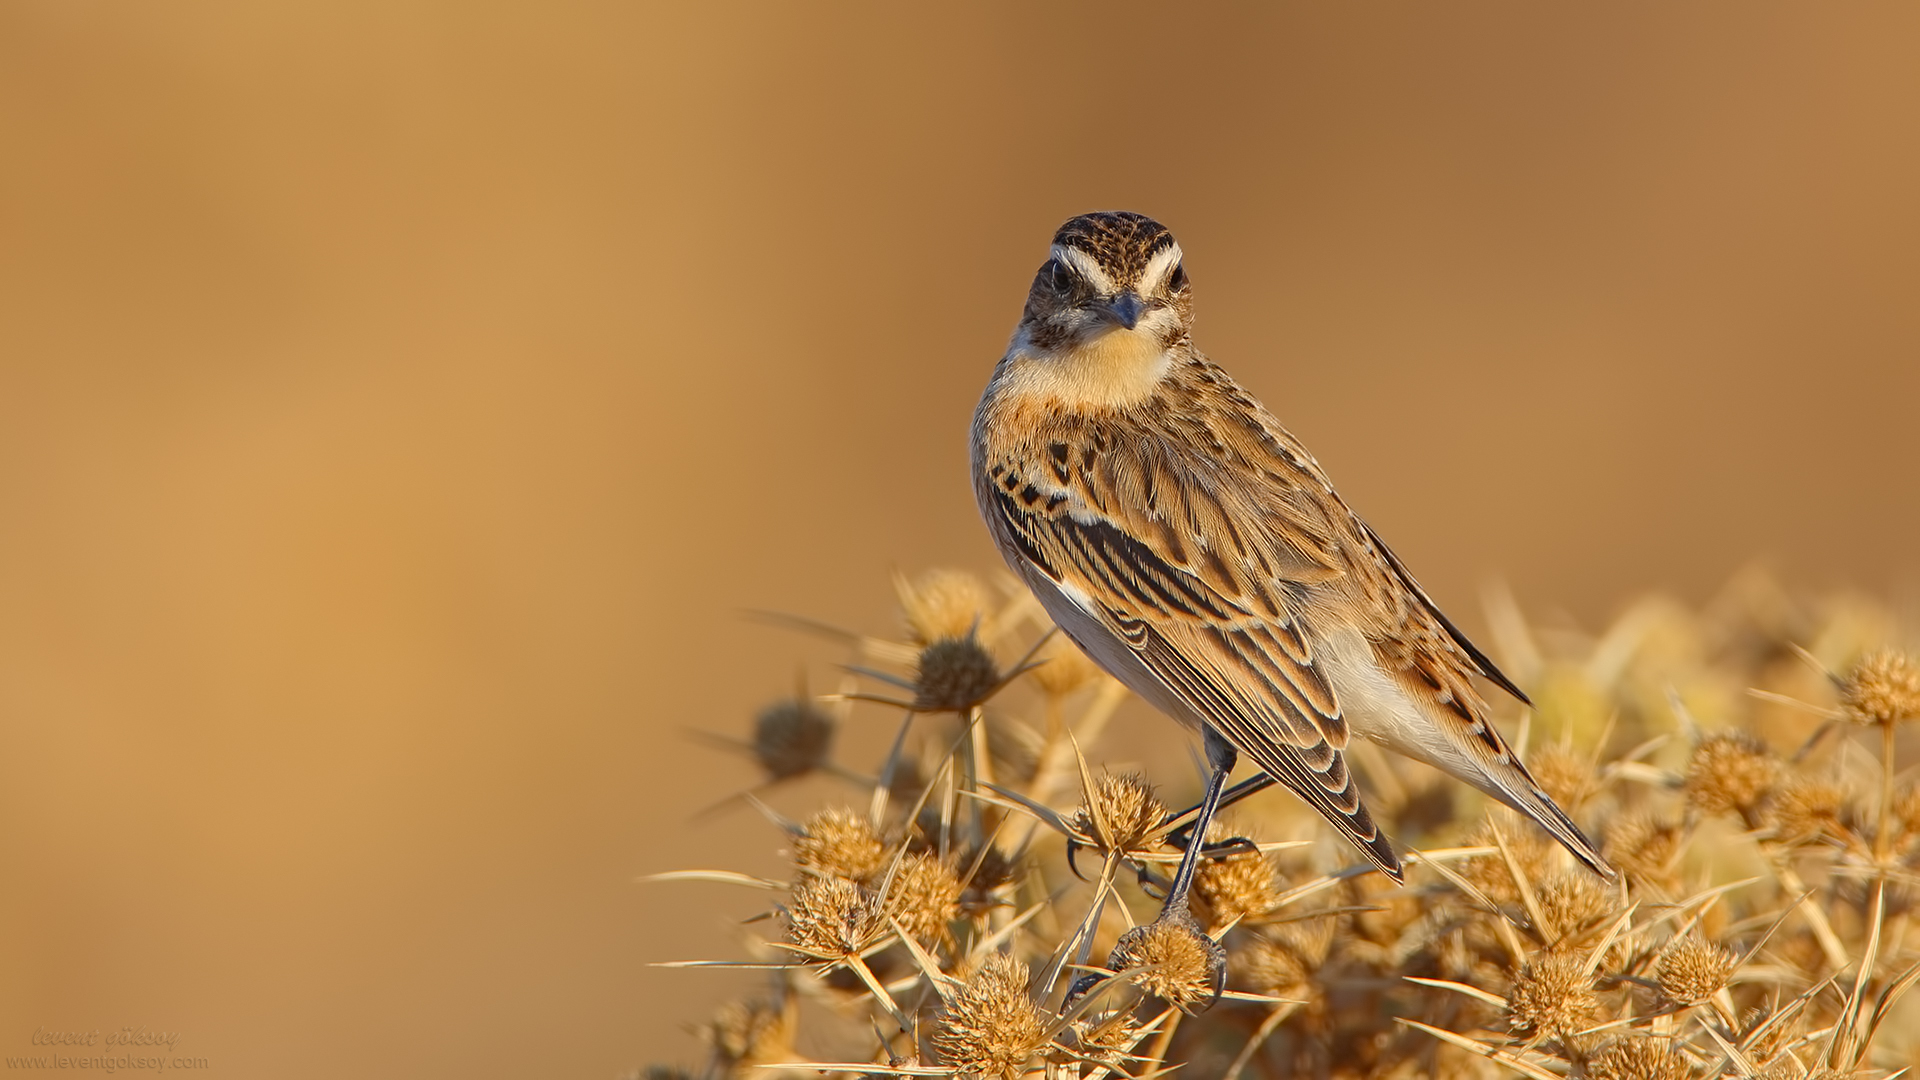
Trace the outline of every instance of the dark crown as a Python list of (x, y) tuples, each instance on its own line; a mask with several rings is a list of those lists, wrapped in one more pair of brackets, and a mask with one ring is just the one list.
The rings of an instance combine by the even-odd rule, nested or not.
[(1151, 259), (1174, 243), (1171, 232), (1155, 220), (1141, 214), (1123, 211), (1108, 211), (1085, 214), (1069, 220), (1056, 233), (1053, 244), (1081, 251), (1092, 257), (1116, 282), (1131, 283), (1137, 280)]

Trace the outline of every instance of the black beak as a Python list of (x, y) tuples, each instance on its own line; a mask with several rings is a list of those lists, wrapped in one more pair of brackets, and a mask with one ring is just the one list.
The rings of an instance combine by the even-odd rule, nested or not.
[(1111, 322), (1130, 330), (1135, 328), (1145, 307), (1143, 301), (1131, 291), (1122, 293), (1095, 307), (1096, 312), (1103, 320)]

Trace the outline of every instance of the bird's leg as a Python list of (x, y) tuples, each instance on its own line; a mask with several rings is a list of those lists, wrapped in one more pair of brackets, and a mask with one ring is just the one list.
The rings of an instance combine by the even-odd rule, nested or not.
[[(1276, 784), (1275, 780), (1263, 771), (1226, 789), (1220, 800), (1218, 809), (1223, 809)], [(1233, 837), (1226, 840), (1204, 845), (1202, 851), (1207, 857), (1218, 858), (1250, 850), (1257, 850), (1250, 841), (1242, 837)], [(1184, 850), (1188, 846), (1198, 824), (1198, 819), (1169, 833), (1166, 839), (1169, 843)], [(1200, 810), (1199, 805), (1167, 816), (1165, 821), (1170, 822)]]
[[(1226, 967), (1225, 949), (1205, 933), (1190, 911), (1188, 897), (1202, 853), (1203, 843), (1187, 844), (1161, 912), (1153, 923), (1134, 928), (1121, 937), (1107, 963), (1115, 971), (1146, 961), (1149, 965), (1140, 985), (1189, 1013), (1203, 1011), (1216, 1003), (1224, 986)], [(1191, 834), (1202, 839), (1221, 804), (1228, 776), (1238, 757), (1233, 746), (1210, 729), (1205, 730), (1204, 744), (1212, 772)], [(1191, 966), (1175, 961), (1175, 957), (1192, 957)]]
[(1237, 759), (1237, 750), (1209, 727), (1204, 731), (1204, 745), (1207, 758), (1213, 769), (1200, 805), (1198, 815), (1188, 830), (1189, 835), (1199, 841), (1188, 843), (1178, 866), (1163, 909), (1162, 917), (1176, 905), (1185, 908), (1187, 895), (1195, 875), (1207, 832), (1223, 801), (1227, 778)]
[[(1276, 784), (1275, 780), (1265, 772), (1261, 772), (1228, 788), (1221, 796), (1217, 809), (1223, 809)], [(1225, 840), (1203, 845), (1202, 856), (1215, 859), (1258, 850), (1252, 841), (1244, 837), (1231, 837)], [(1166, 834), (1168, 843), (1185, 851), (1198, 824), (1197, 820)], [(1078, 871), (1075, 859), (1081, 844), (1069, 836), (1066, 842), (1066, 857), (1072, 872), (1083, 881), (1090, 880)], [(1196, 812), (1202, 807), (1198, 805), (1168, 815), (1163, 819), (1162, 826)], [(1140, 876), (1143, 888), (1152, 883), (1152, 891), (1159, 888), (1158, 880), (1142, 869)]]

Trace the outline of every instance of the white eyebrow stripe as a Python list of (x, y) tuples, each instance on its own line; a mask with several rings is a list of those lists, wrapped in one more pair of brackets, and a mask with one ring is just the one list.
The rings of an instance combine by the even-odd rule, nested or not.
[(1051, 249), (1051, 257), (1071, 267), (1091, 284), (1101, 293), (1111, 293), (1114, 288), (1114, 283), (1094, 259), (1082, 251), (1061, 245), (1053, 245)]
[(1142, 272), (1140, 284), (1142, 292), (1149, 291), (1149, 287), (1163, 282), (1174, 266), (1178, 265), (1183, 258), (1183, 252), (1176, 241), (1166, 249), (1154, 255)]

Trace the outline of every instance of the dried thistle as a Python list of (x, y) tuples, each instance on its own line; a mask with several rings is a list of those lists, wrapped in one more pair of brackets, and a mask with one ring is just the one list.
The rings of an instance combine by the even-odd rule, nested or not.
[(751, 748), (754, 757), (771, 779), (778, 780), (803, 775), (828, 764), (836, 724), (832, 717), (805, 698), (793, 698), (774, 703), (756, 715)]
[(1117, 971), (1144, 967), (1136, 982), (1145, 991), (1184, 1011), (1192, 1011), (1195, 1005), (1207, 1006), (1215, 999), (1225, 972), (1223, 951), (1188, 919), (1163, 918), (1153, 923), (1134, 928), (1123, 935), (1108, 959), (1108, 968)]
[(1920, 834), (1920, 786), (1908, 785), (1895, 794), (1892, 810), (1895, 818), (1902, 831), (1909, 836)]
[(1047, 736), (1032, 727), (1004, 716), (994, 716), (987, 726), (989, 749), (995, 765), (995, 775), (1003, 779), (1016, 778), (1022, 782), (1030, 781), (1038, 772), (1048, 745)]
[(857, 954), (875, 942), (884, 930), (875, 897), (860, 885), (841, 877), (802, 875), (792, 886), (789, 903), (784, 909), (788, 941), (799, 950), (818, 959), (836, 960)]
[(1757, 820), (1756, 812), (1780, 778), (1781, 764), (1766, 746), (1753, 736), (1739, 730), (1712, 734), (1695, 747), (1684, 781), (1684, 792), (1689, 806), (1706, 815), (1737, 813), (1750, 822)]
[(1625, 814), (1609, 822), (1605, 830), (1604, 851), (1609, 861), (1633, 881), (1644, 883), (1664, 883), (1669, 881), (1685, 843), (1685, 832), (1681, 825), (1646, 812)]
[(1534, 752), (1526, 766), (1541, 788), (1567, 811), (1576, 811), (1600, 790), (1601, 782), (1590, 759), (1560, 747), (1546, 746)]
[[(1243, 1074), (1484, 1080), (1503, 1066), (1469, 1047), (1493, 1045), (1485, 1002), (1495, 999), (1530, 1074), (1580, 1080), (1681, 1080), (1727, 1070), (1734, 1045), (1756, 1080), (1802, 1080), (1846, 1021), (1844, 992), (1807, 993), (1865, 949), (1874, 910), (1891, 919), (1865, 993), (1877, 1010), (1898, 966), (1909, 891), (1898, 883), (1874, 906), (1869, 871), (1906, 875), (1920, 860), (1920, 785), (1884, 794), (1896, 772), (1883, 773), (1877, 829), (1847, 776), (1808, 778), (1732, 728), (1695, 746), (1683, 787), (1658, 786), (1646, 764), (1620, 770), (1603, 849), (1628, 880), (1617, 890), (1570, 866), (1545, 836), (1498, 810), (1506, 852), (1466, 859), (1432, 852), (1503, 909), (1491, 913), (1436, 871), (1408, 890), (1373, 875), (1329, 880), (1307, 919), (1273, 907), (1298, 868), (1303, 883), (1344, 866), (1324, 851), (1275, 859), (1243, 852), (1200, 866), (1192, 912), (1235, 929), (1216, 944), (1184, 909), (1126, 934), (1107, 961), (1134, 974), (1068, 1023), (1050, 1014), (1011, 955), (1077, 958), (1093, 892), (1070, 882), (1057, 845), (1036, 843), (1010, 802), (1017, 795), (1040, 823), (1128, 856), (1165, 849), (1165, 808), (1140, 776), (1088, 778), (1076, 811), (1073, 771), (1032, 770), (1038, 744), (1063, 750), (1067, 730), (1088, 747), (1112, 700), (1081, 693), (1094, 669), (1063, 637), (1037, 673), (1047, 735), (995, 713), (984, 729), (995, 775), (976, 778), (971, 754), (944, 758), (950, 725), (908, 726), (874, 810), (827, 809), (807, 818), (790, 845), (796, 873), (773, 939), (819, 972), (784, 971), (781, 985), (818, 993), (852, 1024), (800, 1022), (767, 1006), (731, 1005), (698, 1030), (713, 1053), (700, 1070), (653, 1069), (647, 1080), (742, 1080), (755, 1065), (798, 1059), (796, 1040), (826, 1061), (889, 1063), (848, 1068), (848, 1075), (882, 1076), (924, 1064), (988, 1080), (1049, 1074), (1061, 1080), (1124, 1074), (1150, 1058), (1213, 1076), (1258, 1038)], [(1667, 730), (1664, 687), (1711, 694), (1744, 685), (1811, 698), (1809, 667), (1781, 652), (1780, 640), (1818, 640), (1826, 653), (1886, 632), (1884, 620), (1744, 624), (1745, 608), (1709, 612), (1689, 649), (1647, 657), (1644, 620), (1623, 619), (1597, 648), (1627, 667), (1585, 688), (1595, 728), (1611, 715), (1622, 745), (1644, 746)], [(964, 707), (1003, 685), (984, 640), (1010, 639), (1016, 620), (990, 626), (979, 583), (928, 575), (902, 591), (923, 674), (912, 693), (924, 708)], [(1873, 653), (1842, 680), (1846, 716), (1891, 735), (1907, 713), (1916, 656)], [(761, 742), (767, 770), (792, 775), (826, 765), (833, 724), (799, 700)], [(1594, 804), (1611, 767), (1548, 747), (1529, 762), (1536, 779), (1565, 807)], [(1426, 799), (1416, 778), (1395, 813), (1443, 843), (1465, 831), (1448, 784)], [(1678, 869), (1694, 823), (1705, 814), (1736, 814), (1749, 831), (1715, 841), (1753, 849)], [(1909, 1050), (1897, 1018), (1845, 1059), (1866, 1076), (1897, 1067)], [(1714, 944), (1736, 926), (1745, 937), (1771, 926), (1762, 963), (1733, 985), (1734, 952)], [(1225, 973), (1236, 987), (1298, 1002), (1267, 1014), (1238, 1003), (1201, 1015)], [(1615, 670), (1582, 657), (1581, 638), (1541, 638), (1535, 645), (1550, 670)], [(1802, 719), (1760, 711), (1744, 728), (1798, 741)], [(1750, 1010), (1737, 1025), (1721, 1012), (1767, 999), (1794, 1016), (1769, 1028)], [(1725, 889), (1757, 857), (1781, 879), (1776, 887)], [(856, 658), (910, 659), (912, 651), (861, 641)], [(1392, 1023), (1396, 1015), (1457, 1034), (1449, 1044)], [(983, 778), (1002, 784), (1008, 800), (969, 798)], [(975, 662), (972, 674), (941, 662), (942, 649)], [(1175, 1023), (1147, 1018), (1172, 1004), (1190, 1012)], [(1610, 945), (1591, 977), (1585, 972), (1605, 934)], [(1793, 909), (1810, 884), (1826, 899)], [(1469, 841), (1497, 848), (1490, 823)], [(1538, 943), (1510, 931), (1535, 919)], [(1408, 977), (1464, 984), (1450, 988), (1409, 984)], [(875, 1058), (870, 1022), (881, 1024), (883, 1047)], [(1637, 987), (1657, 988), (1652, 1009)]]
[(790, 999), (778, 1005), (761, 1002), (733, 1002), (725, 1005), (700, 1032), (712, 1051), (716, 1071), (725, 1076), (740, 1078), (765, 1074), (759, 1066), (796, 1060), (793, 1042), (799, 1014)]
[(1562, 1038), (1586, 1028), (1600, 1007), (1582, 957), (1569, 952), (1546, 952), (1537, 955), (1514, 975), (1508, 998), (1508, 1013), (1511, 1026), (1519, 1032), (1536, 1032)]
[(1081, 1053), (1092, 1060), (1108, 1066), (1116, 1066), (1127, 1060), (1142, 1036), (1142, 1027), (1131, 1010), (1117, 1010), (1076, 1023), (1074, 1028)]
[(1037, 653), (1035, 659), (1039, 663), (1032, 671), (1032, 679), (1047, 695), (1064, 696), (1100, 677), (1100, 669), (1063, 633), (1055, 633)]
[(886, 850), (866, 816), (846, 808), (829, 808), (817, 812), (805, 823), (802, 834), (793, 838), (794, 861), (799, 868), (862, 883), (870, 883), (886, 864)]
[(1770, 1007), (1762, 1006), (1750, 1010), (1743, 1016), (1740, 1028), (1741, 1044), (1746, 1046), (1750, 1058), (1757, 1062), (1768, 1062), (1775, 1058), (1799, 1033), (1801, 1026), (1799, 1016), (1782, 1022), (1768, 1024), (1775, 1014)]
[(1610, 1041), (1587, 1064), (1587, 1076), (1592, 1080), (1690, 1080), (1695, 1071), (1689, 1061), (1665, 1040), (1635, 1036), (1627, 1036)]
[(1823, 836), (1839, 836), (1842, 830), (1840, 813), (1845, 801), (1845, 790), (1839, 783), (1805, 777), (1791, 777), (1777, 787), (1761, 813), (1763, 821), (1772, 828), (1776, 839), (1786, 843), (1800, 843), (1816, 840)]
[(1210, 928), (1217, 930), (1238, 920), (1256, 919), (1273, 911), (1281, 902), (1281, 892), (1276, 882), (1276, 867), (1264, 852), (1242, 849), (1220, 858), (1201, 859), (1192, 886), (1193, 894), (1204, 902)]
[(914, 706), (919, 711), (947, 711), (964, 712), (984, 702), (999, 688), (1001, 678), (995, 661), (972, 633), (963, 636), (939, 639), (926, 646), (919, 655)]
[(896, 920), (907, 934), (924, 943), (945, 939), (948, 934), (948, 925), (959, 916), (960, 883), (952, 866), (931, 853), (915, 852), (904, 856), (894, 870), (885, 895), (885, 912)]
[(1027, 992), (1028, 968), (1023, 962), (1007, 954), (995, 953), (988, 957), (962, 987), (949, 993), (938, 1015), (932, 1042), (943, 1064), (966, 1076), (993, 1077), (1016, 1080), (1047, 1043), (1045, 1020)]
[(1680, 1005), (1693, 1005), (1708, 1000), (1726, 984), (1733, 970), (1735, 958), (1731, 951), (1708, 942), (1693, 933), (1674, 941), (1660, 954), (1657, 965), (1658, 985), (1666, 998)]
[(1088, 798), (1069, 821), (1076, 833), (1101, 851), (1140, 851), (1158, 838), (1169, 811), (1140, 773), (1104, 774), (1096, 778)]
[(972, 874), (965, 882), (959, 901), (962, 913), (977, 914), (995, 906), (999, 903), (996, 893), (1005, 886), (1014, 882), (1022, 868), (996, 847), (988, 844), (983, 855), (977, 847), (963, 852), (955, 865)]
[(1908, 655), (1893, 649), (1881, 649), (1872, 652), (1859, 661), (1841, 682), (1840, 695), (1842, 712), (1849, 719), (1860, 724), (1890, 726), (1920, 718), (1920, 667)]
[(1618, 914), (1612, 909), (1610, 892), (1590, 873), (1583, 870), (1556, 874), (1535, 889), (1544, 916), (1557, 935), (1568, 935), (1587, 928), (1609, 914)]
[[(1554, 851), (1553, 844), (1539, 831), (1530, 827), (1520, 829), (1502, 828), (1490, 817), (1477, 827), (1466, 842), (1470, 845), (1499, 848), (1502, 840), (1513, 857), (1513, 862), (1531, 885), (1546, 876)], [(1505, 855), (1497, 851), (1468, 860), (1462, 866), (1462, 876), (1491, 899), (1502, 902), (1512, 902), (1520, 899), (1521, 893)]]
[(969, 637), (984, 618), (991, 601), (989, 590), (976, 576), (962, 571), (936, 568), (911, 579), (896, 574), (895, 585), (911, 637), (915, 643), (924, 647), (942, 640)]
[(1229, 952), (1229, 977), (1233, 985), (1253, 992), (1277, 996), (1306, 996), (1314, 975), (1326, 961), (1334, 938), (1332, 919), (1316, 919), (1311, 921), (1282, 924), (1246, 934)]

